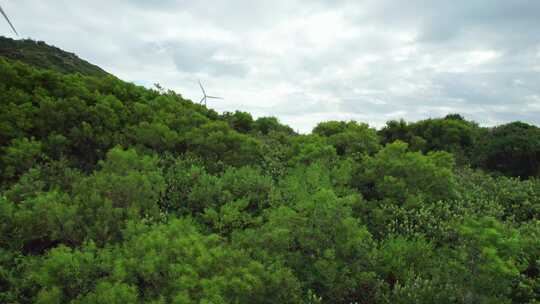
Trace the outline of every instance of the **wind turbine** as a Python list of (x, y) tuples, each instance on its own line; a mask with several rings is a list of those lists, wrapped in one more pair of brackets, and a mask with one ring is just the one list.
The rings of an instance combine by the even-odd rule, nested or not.
[(207, 95), (205, 90), (200, 80), (198, 82), (203, 94), (203, 96), (201, 100), (200, 101), (200, 105), (201, 103), (202, 105), (203, 101), (206, 106), (207, 99), (224, 99), (221, 97), (211, 96)]
[(19, 36), (18, 33), (13, 25), (9, 19), (7, 15), (4, 10), (3, 10), (1, 6), (0, 7), (0, 12), (3, 16), (13, 31), (17, 36)]

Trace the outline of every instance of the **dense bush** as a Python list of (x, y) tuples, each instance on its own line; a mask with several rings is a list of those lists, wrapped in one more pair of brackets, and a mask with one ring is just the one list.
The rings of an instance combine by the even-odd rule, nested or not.
[(107, 75), (96, 77), (66, 74), (0, 59), (0, 303), (538, 303), (540, 299), (540, 198), (538, 128), (521, 122), (485, 129), (456, 115), (410, 123), (392, 120), (379, 132), (360, 122), (321, 122), (311, 134), (299, 135), (273, 117), (253, 118), (248, 112), (218, 113), (185, 99), (173, 91), (145, 89)]

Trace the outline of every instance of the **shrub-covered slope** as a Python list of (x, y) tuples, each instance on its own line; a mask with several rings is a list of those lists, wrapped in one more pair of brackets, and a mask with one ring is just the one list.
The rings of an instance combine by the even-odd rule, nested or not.
[(90, 76), (104, 76), (109, 75), (99, 67), (81, 59), (77, 55), (62, 50), (56, 47), (48, 45), (42, 41), (36, 41), (28, 39), (22, 40), (16, 40), (0, 36), (0, 57), (16, 60), (41, 68), (55, 70), (64, 73), (78, 73)]
[(99, 77), (45, 70), (8, 59), (0, 59), (0, 303), (537, 303), (540, 299), (540, 182), (538, 178), (538, 127), (517, 123), (486, 129), (457, 115), (411, 123), (395, 121), (378, 131), (360, 122), (322, 122), (309, 135), (299, 135), (270, 116), (254, 119), (246, 112), (220, 114), (183, 98), (178, 93), (145, 89), (108, 75)]

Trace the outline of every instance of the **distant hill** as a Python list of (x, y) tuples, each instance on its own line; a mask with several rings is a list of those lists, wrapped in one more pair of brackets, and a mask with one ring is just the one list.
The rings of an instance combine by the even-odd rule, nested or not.
[(4, 57), (13, 60), (17, 60), (22, 62), (39, 68), (50, 69), (69, 74), (74, 73), (78, 73), (89, 76), (96, 76), (100, 77), (110, 75), (99, 67), (88, 62), (80, 58), (76, 55), (62, 50), (56, 47), (49, 45), (42, 41), (36, 41), (28, 39), (20, 40), (16, 40), (0, 36), (0, 57)]

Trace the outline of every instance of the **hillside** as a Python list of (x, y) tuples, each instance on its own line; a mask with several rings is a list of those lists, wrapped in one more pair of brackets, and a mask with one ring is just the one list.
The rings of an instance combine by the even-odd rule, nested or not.
[(72, 53), (66, 52), (56, 47), (49, 45), (42, 41), (24, 40), (16, 40), (0, 36), (0, 57), (16, 60), (40, 68), (49, 69), (64, 73), (80, 73), (89, 76), (106, 76), (107, 72), (95, 65), (89, 63), (81, 59), (76, 55)]
[[(253, 118), (248, 112), (220, 113), (186, 99), (176, 92), (152, 90), (123, 81), (111, 75), (82, 73), (84, 64), (76, 64), (66, 71), (51, 61), (45, 69), (31, 60), (0, 59), (0, 303), (432, 303), (537, 303), (540, 299), (540, 128), (519, 122), (485, 128), (456, 114), (414, 122), (391, 121), (379, 131), (362, 122), (331, 121), (318, 123), (311, 134), (299, 135), (273, 117)], [(22, 53), (32, 53), (35, 44), (21, 41)], [(65, 53), (46, 48), (58, 56)]]

